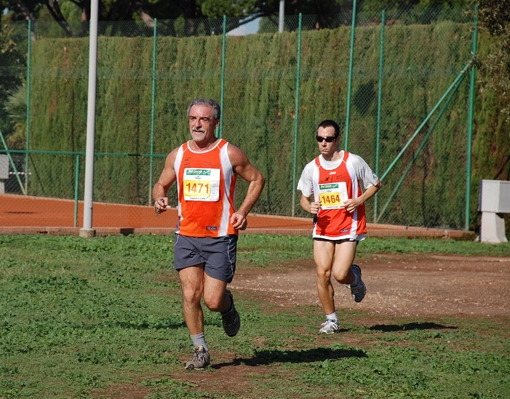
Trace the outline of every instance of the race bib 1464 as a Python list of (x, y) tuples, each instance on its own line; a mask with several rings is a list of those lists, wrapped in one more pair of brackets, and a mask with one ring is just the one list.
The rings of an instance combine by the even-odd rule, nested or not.
[(321, 208), (326, 209), (335, 209), (342, 208), (344, 202), (348, 200), (347, 188), (345, 182), (336, 182), (338, 183), (319, 184), (319, 197), (321, 204)]

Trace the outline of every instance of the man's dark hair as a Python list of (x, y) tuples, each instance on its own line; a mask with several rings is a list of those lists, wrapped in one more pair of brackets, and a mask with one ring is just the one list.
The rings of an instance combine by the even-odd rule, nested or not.
[(317, 130), (321, 127), (323, 128), (332, 127), (334, 128), (335, 133), (335, 137), (338, 137), (340, 134), (340, 128), (339, 124), (332, 120), (324, 120), (318, 125)]
[(221, 110), (219, 104), (215, 101), (211, 99), (207, 98), (197, 98), (192, 101), (189, 105), (187, 109), (187, 116), (189, 116), (189, 113), (192, 106), (201, 104), (200, 105), (204, 104), (212, 107), (213, 111), (213, 117), (215, 120), (219, 120), (221, 116)]

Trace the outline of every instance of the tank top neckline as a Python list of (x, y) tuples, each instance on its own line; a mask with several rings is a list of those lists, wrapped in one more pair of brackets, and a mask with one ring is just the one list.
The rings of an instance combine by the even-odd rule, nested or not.
[(212, 146), (212, 147), (206, 149), (201, 151), (194, 150), (191, 145), (192, 140), (188, 140), (186, 143), (187, 148), (192, 152), (195, 153), (200, 154), (209, 152), (213, 150), (219, 146), (222, 141), (222, 139), (218, 137)]

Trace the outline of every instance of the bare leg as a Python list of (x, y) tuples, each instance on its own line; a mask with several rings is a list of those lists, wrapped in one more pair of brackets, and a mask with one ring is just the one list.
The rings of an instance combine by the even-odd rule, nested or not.
[(203, 265), (198, 265), (179, 270), (179, 275), (181, 284), (183, 300), (183, 315), (190, 334), (195, 335), (204, 332), (204, 317), (201, 305), (201, 299), (204, 289), (204, 272)]
[(221, 312), (225, 311), (230, 307), (231, 301), (229, 296), (227, 296), (225, 292), (227, 284), (226, 282), (213, 278), (205, 274), (204, 279), (204, 302), (207, 307), (212, 311), (217, 312)]
[(325, 313), (330, 314), (335, 311), (334, 296), (334, 289), (331, 283), (331, 274), (335, 249), (335, 243), (328, 241), (324, 241), (314, 240), (314, 258), (316, 265), (318, 295)]
[(328, 314), (335, 312), (334, 293), (334, 288), (331, 282), (331, 274), (340, 284), (350, 284), (354, 282), (355, 277), (350, 268), (355, 257), (357, 247), (356, 242), (345, 241), (340, 243), (336, 243), (331, 241), (326, 241), (314, 240), (314, 258), (316, 265), (318, 295), (323, 307), (325, 313)]
[(356, 252), (357, 244), (356, 242), (345, 241), (343, 242), (335, 244), (335, 254), (332, 269), (333, 276), (339, 283), (344, 284), (351, 284), (355, 281), (355, 277), (353, 273), (350, 269), (355, 257)]

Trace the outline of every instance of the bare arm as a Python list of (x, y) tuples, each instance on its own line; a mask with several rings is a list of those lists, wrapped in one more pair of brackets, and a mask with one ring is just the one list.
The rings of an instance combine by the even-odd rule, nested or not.
[(229, 156), (234, 172), (249, 183), (248, 189), (245, 197), (242, 203), (232, 216), (230, 221), (235, 229), (245, 229), (247, 221), (246, 218), (248, 214), (260, 196), (265, 184), (265, 179), (259, 170), (255, 166), (251, 164), (246, 155), (238, 148), (229, 143), (228, 152)]
[(310, 201), (310, 198), (302, 194), (300, 200), (300, 205), (303, 210), (314, 215), (317, 214), (319, 209), (321, 205), (321, 202), (318, 202)]
[(178, 149), (174, 149), (167, 157), (165, 161), (165, 165), (163, 171), (162, 171), (158, 181), (155, 184), (152, 191), (152, 196), (154, 201), (154, 205), (156, 214), (166, 211), (168, 203), (167, 193), (170, 187), (176, 180), (176, 173), (174, 168), (174, 164), (176, 155)]

